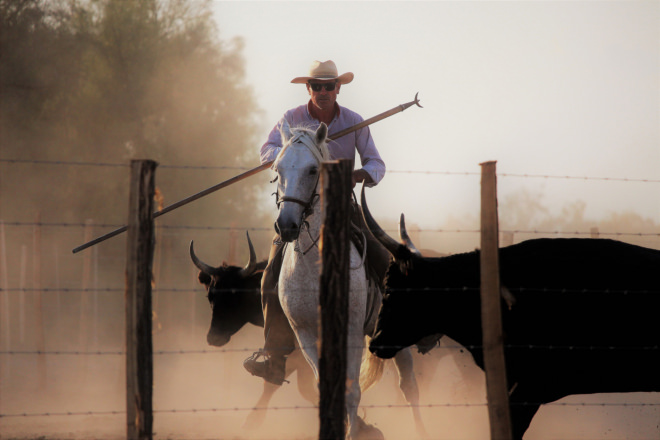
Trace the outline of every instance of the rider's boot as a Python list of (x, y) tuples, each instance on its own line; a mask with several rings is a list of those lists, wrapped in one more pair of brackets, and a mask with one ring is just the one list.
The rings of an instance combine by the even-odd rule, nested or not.
[[(253, 375), (260, 377), (269, 382), (278, 385), (282, 385), (285, 380), (285, 372), (286, 356), (280, 355), (269, 355), (264, 351), (258, 351), (244, 361), (243, 365), (246, 370)], [(258, 357), (264, 357), (264, 361), (258, 361)]]
[[(264, 318), (264, 334), (265, 342), (264, 349), (256, 352), (243, 363), (245, 369), (253, 375), (261, 377), (267, 381), (280, 386), (285, 380), (285, 370), (286, 358), (295, 348), (295, 336), (287, 318), (282, 309), (277, 292), (277, 283), (281, 266), (284, 243), (275, 235), (269, 256), (269, 261), (262, 278), (262, 302)], [(265, 359), (260, 361), (258, 357), (262, 357)]]

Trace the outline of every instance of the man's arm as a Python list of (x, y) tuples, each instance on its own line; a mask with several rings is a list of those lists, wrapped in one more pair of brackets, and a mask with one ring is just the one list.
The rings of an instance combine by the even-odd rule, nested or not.
[(282, 147), (281, 142), (281, 135), (279, 129), (281, 122), (280, 120), (271, 131), (266, 142), (262, 146), (260, 150), (260, 160), (262, 164), (275, 159), (279, 153)]
[[(369, 187), (377, 185), (384, 176), (386, 171), (386, 166), (379, 153), (372, 138), (369, 127), (365, 127), (357, 131), (356, 136), (356, 148), (360, 157), (362, 168), (357, 170), (357, 177), (354, 172), (353, 178), (354, 182), (362, 182)], [(364, 176), (363, 172), (367, 175), (368, 179)]]
[(355, 187), (357, 183), (359, 183), (364, 182), (366, 185), (373, 184), (373, 180), (369, 173), (363, 169), (358, 169), (353, 171), (352, 176), (352, 184), (353, 188)]

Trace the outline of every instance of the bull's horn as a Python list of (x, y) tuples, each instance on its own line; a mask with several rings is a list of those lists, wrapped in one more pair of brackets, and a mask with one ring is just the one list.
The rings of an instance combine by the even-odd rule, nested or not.
[(364, 220), (373, 236), (395, 257), (398, 255), (398, 251), (400, 244), (386, 233), (382, 229), (376, 222), (372, 215), (370, 213), (366, 202), (365, 191), (365, 185), (363, 185), (361, 193), (361, 201)]
[(403, 212), (400, 217), (399, 228), (399, 233), (402, 243), (414, 254), (418, 256), (422, 255), (420, 251), (416, 248), (408, 234), (406, 229), (405, 222), (405, 217)]
[(244, 268), (238, 274), (243, 278), (248, 277), (253, 274), (256, 268), (257, 262), (256, 252), (255, 251), (248, 232), (246, 232), (249, 249), (249, 258), (248, 262)]
[(209, 275), (217, 275), (221, 273), (221, 269), (213, 267), (203, 262), (195, 255), (193, 242), (191, 239), (190, 248), (190, 255), (193, 262), (195, 266), (203, 272)]

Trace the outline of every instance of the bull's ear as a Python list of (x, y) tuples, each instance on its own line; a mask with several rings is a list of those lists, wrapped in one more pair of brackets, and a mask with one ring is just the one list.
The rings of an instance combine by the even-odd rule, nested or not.
[(316, 132), (316, 137), (317, 143), (320, 143), (326, 140), (328, 129), (326, 124), (322, 122), (318, 128)]
[(208, 287), (211, 281), (211, 276), (208, 274), (202, 271), (201, 270), (198, 276), (198, 279), (200, 283), (205, 285)]

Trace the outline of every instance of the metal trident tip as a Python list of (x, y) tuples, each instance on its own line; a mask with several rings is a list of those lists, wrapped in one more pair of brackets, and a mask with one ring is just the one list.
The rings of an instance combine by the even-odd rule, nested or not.
[(415, 103), (418, 107), (422, 108), (424, 107), (420, 105), (419, 102), (418, 96), (419, 92), (417, 92), (414, 99), (414, 105)]

